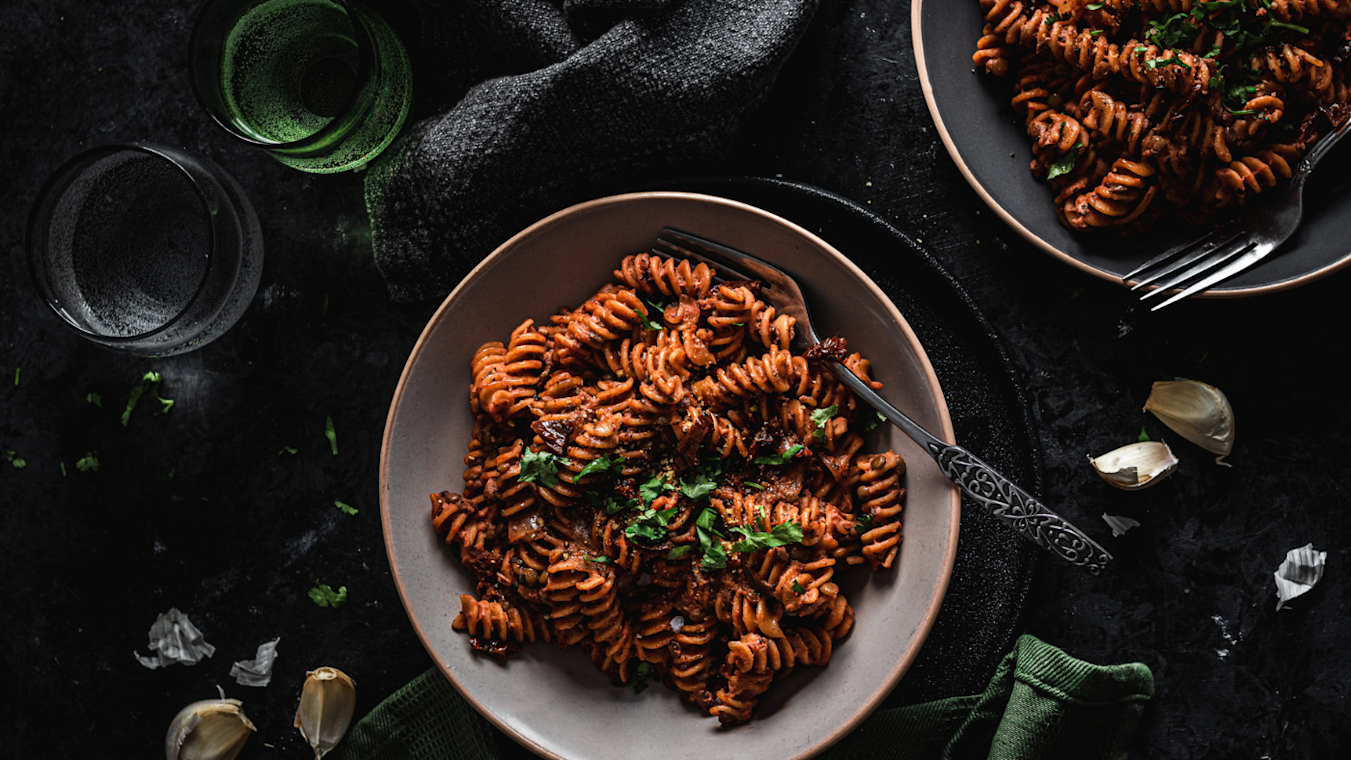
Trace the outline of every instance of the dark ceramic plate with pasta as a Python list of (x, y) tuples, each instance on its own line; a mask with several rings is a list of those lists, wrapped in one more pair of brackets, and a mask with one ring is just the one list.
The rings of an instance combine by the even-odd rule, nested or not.
[[(1304, 29), (1317, 38), (1324, 22), (1276, 0), (1271, 13), (1238, 19), (1225, 10), (1203, 19), (1188, 12), (1193, 3), (1165, 2), (1142, 18), (1135, 2), (1075, 3), (1077, 16), (1046, 3), (967, 0), (914, 0), (911, 20), (919, 74), (928, 105), (946, 148), (971, 186), (1006, 223), (1035, 246), (1078, 268), (1111, 282), (1177, 243), (1198, 237), (1207, 228), (1181, 219), (1218, 219), (1264, 201), (1260, 191), (1280, 181), (1280, 163), (1293, 164), (1299, 153), (1290, 147), (1326, 128), (1327, 115), (1305, 122), (1300, 116), (1317, 110), (1316, 101), (1336, 102), (1346, 93), (1345, 63), (1334, 76), (1322, 42), (1309, 42)], [(1213, 297), (1247, 296), (1289, 288), (1323, 277), (1351, 263), (1351, 240), (1342, 228), (1351, 214), (1351, 180), (1345, 170), (1350, 152), (1340, 145), (1308, 180), (1304, 225), (1280, 252), (1202, 295)], [(1237, 23), (1253, 35), (1243, 37), (1243, 60), (1271, 60), (1239, 78), (1235, 43), (1218, 30)], [(1213, 103), (1188, 113), (1183, 101), (1202, 86), (1220, 85)], [(1100, 94), (1086, 93), (1089, 83), (1109, 81)], [(1305, 72), (1301, 81), (1291, 81), (1291, 60)], [(1089, 62), (1083, 69), (1067, 65), (1064, 58)], [(1038, 59), (1025, 57), (1040, 39)], [(983, 35), (988, 17), (996, 37)], [(1184, 131), (1192, 136), (1188, 143), (1175, 136)], [(1187, 102), (1204, 103), (1204, 93)]]
[(800, 277), (819, 333), (846, 338), (852, 367), (882, 383), (885, 395), (947, 441), (954, 437), (943, 394), (922, 347), (896, 307), (866, 275), (822, 239), (787, 221), (744, 203), (693, 193), (652, 192), (602, 198), (557, 213), (513, 237), (470, 273), (436, 312), (412, 351), (391, 404), (381, 457), (381, 510), (390, 564), (410, 621), (442, 671), (475, 708), (517, 741), (544, 757), (624, 758), (670, 753), (779, 760), (811, 757), (858, 725), (886, 697), (915, 659), (942, 602), (956, 554), (959, 493), (912, 441), (833, 391), (815, 363), (786, 349), (786, 325), (749, 290), (707, 281), (707, 273), (640, 258), (664, 226), (676, 227), (756, 253)]

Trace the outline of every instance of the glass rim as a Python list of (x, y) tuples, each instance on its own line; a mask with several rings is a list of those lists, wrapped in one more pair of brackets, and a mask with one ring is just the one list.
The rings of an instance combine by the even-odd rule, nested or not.
[[(314, 133), (306, 137), (284, 142), (262, 140), (242, 132), (210, 105), (198, 82), (198, 67), (194, 53), (202, 42), (202, 25), (210, 9), (232, 0), (207, 0), (198, 9), (194, 18), (189, 44), (189, 59), (188, 64), (190, 85), (199, 104), (218, 125), (236, 138), (248, 144), (275, 151), (303, 150), (313, 145), (322, 144), (330, 137), (337, 133), (339, 120), (336, 116)], [(355, 11), (360, 4), (357, 0), (327, 0), (334, 4), (340, 6), (352, 23), (357, 49), (357, 64), (356, 79), (358, 84), (343, 104), (339, 114), (347, 114), (357, 102), (361, 88), (360, 83), (367, 81), (372, 74), (375, 46)], [(218, 71), (220, 67), (218, 60), (214, 66)]]
[[(48, 177), (40, 189), (30, 211), (25, 242), (30, 277), (44, 303), (68, 327), (87, 339), (114, 346), (132, 343), (156, 336), (176, 326), (202, 297), (212, 273), (218, 265), (216, 215), (212, 214), (209, 201), (199, 181), (177, 158), (165, 152), (177, 149), (143, 141), (114, 143), (93, 147), (67, 160)], [(49, 288), (38, 275), (39, 263), (43, 256), (37, 243), (37, 235), (43, 235), (42, 251), (48, 250), (47, 239), (51, 226), (49, 217), (42, 231), (38, 230), (39, 215), (49, 200), (56, 201), (52, 194), (60, 186), (69, 187), (70, 180), (87, 170), (95, 159), (124, 151), (140, 152), (168, 162), (187, 178), (198, 200), (210, 230), (206, 267), (193, 295), (174, 316), (155, 329), (129, 336), (109, 336), (89, 331), (76, 323), (53, 303)]]

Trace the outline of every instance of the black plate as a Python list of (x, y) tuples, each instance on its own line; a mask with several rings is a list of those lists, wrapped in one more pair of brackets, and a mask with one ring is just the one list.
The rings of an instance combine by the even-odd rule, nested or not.
[[(1041, 453), (1028, 411), (1029, 406), (1015, 378), (1001, 343), (965, 291), (928, 251), (886, 221), (852, 201), (816, 187), (779, 180), (756, 178), (683, 179), (640, 189), (700, 192), (742, 201), (784, 217), (822, 237), (865, 271), (893, 300), (922, 343), (940, 381), (959, 442), (1035, 494), (1041, 490)], [(942, 609), (917, 659), (884, 707), (980, 692), (1016, 637), (1035, 562), (1042, 552), (964, 496), (957, 555)]]
[[(1031, 148), (1020, 117), (1011, 108), (1012, 77), (999, 78), (976, 73), (971, 59), (984, 23), (978, 0), (914, 0), (912, 11), (913, 38), (920, 79), (931, 114), (948, 151), (972, 187), (1013, 229), (1038, 247), (1083, 270), (1112, 281), (1177, 242), (1197, 235), (1197, 228), (1178, 223), (1147, 234), (1125, 238), (1108, 233), (1072, 233), (1057, 220), (1049, 186), (1035, 179), (1029, 170)], [(1343, 143), (1327, 158), (1308, 181), (1304, 225), (1286, 245), (1261, 263), (1206, 293), (1211, 296), (1243, 296), (1288, 288), (1317, 279), (1351, 263), (1351, 238), (1345, 227), (1351, 215), (1351, 178), (1343, 169), (1349, 152)]]

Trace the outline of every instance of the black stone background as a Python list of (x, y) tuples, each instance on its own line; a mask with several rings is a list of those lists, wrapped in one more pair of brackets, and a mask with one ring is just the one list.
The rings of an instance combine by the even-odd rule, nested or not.
[[(198, 107), (187, 86), (186, 47), (193, 3), (163, 0), (118, 4), (8, 0), (0, 4), (0, 405), (0, 450), (15, 450), (29, 465), (0, 471), (0, 757), (157, 757), (168, 718), (189, 700), (214, 696), (215, 682), (243, 699), (261, 728), (245, 756), (309, 756), (288, 720), (304, 670), (323, 663), (357, 663), (361, 713), (430, 664), (405, 617), (387, 569), (378, 521), (376, 467), (384, 418), (402, 363), (435, 304), (390, 304), (372, 263), (359, 175), (320, 177), (292, 171), (223, 134)], [(937, 138), (916, 80), (906, 2), (826, 0), (767, 103), (725, 162), (681, 169), (687, 174), (755, 175), (807, 182), (853, 199), (919, 239), (967, 289), (1005, 343), (1026, 396), (1044, 458), (1043, 497), (1099, 537), (1101, 512), (1135, 517), (1143, 526), (1107, 544), (1119, 557), (1113, 571), (1098, 579), (1048, 560), (1037, 563), (1023, 628), (1092, 662), (1143, 661), (1155, 672), (1157, 691), (1132, 753), (1145, 758), (1335, 758), (1351, 736), (1348, 589), (1347, 432), (1345, 275), (1258, 299), (1185, 303), (1153, 316), (1137, 308), (1124, 290), (1081, 274), (1030, 247), (1000, 223), (963, 181)], [(262, 216), (267, 252), (262, 288), (242, 322), (209, 348), (168, 362), (125, 358), (79, 342), (34, 297), (21, 255), (26, 214), (40, 183), (61, 161), (94, 144), (150, 138), (190, 147), (227, 168), (247, 190)], [(1206, 380), (1226, 390), (1238, 414), (1238, 442), (1228, 470), (1139, 411), (1153, 381), (1174, 375)], [(415, 55), (420, 114), (453, 101), (480, 70), (454, 58), (453, 27), (425, 46), (414, 5), (392, 1), (385, 8)], [(1092, 474), (1084, 458), (1135, 440), (1142, 429), (1173, 444), (1183, 462), (1174, 477), (1143, 493), (1114, 492)], [(132, 659), (157, 611), (184, 608), (220, 650), (195, 668), (143, 669)], [(1330, 554), (1320, 587), (1277, 613), (1271, 574), (1288, 549), (1311, 542)], [(273, 687), (245, 690), (225, 677), (230, 663), (277, 634), (283, 636)], [(117, 421), (127, 393), (146, 369), (161, 370), (174, 411), (158, 418), (144, 405), (125, 429)], [(315, 607), (303, 593), (316, 580), (349, 586), (350, 604), (338, 611)], [(280, 549), (262, 565), (235, 562), (260, 536)], [(72, 463), (91, 449), (100, 452), (99, 474), (76, 474)], [(332, 456), (322, 434), (325, 415), (335, 419), (340, 451)], [(329, 506), (336, 498), (361, 509), (350, 518)], [(101, 410), (83, 401), (90, 391), (103, 395)]]

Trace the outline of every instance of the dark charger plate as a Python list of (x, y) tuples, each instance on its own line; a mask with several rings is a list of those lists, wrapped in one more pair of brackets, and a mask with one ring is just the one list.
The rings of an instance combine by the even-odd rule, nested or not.
[[(999, 78), (975, 72), (971, 59), (984, 24), (978, 0), (914, 0), (912, 7), (913, 40), (920, 79), (929, 109), (948, 152), (973, 188), (1003, 220), (1027, 240), (1069, 264), (1107, 280), (1121, 282), (1122, 275), (1173, 245), (1198, 236), (1198, 228), (1178, 222), (1143, 235), (1123, 237), (1108, 233), (1072, 233), (1057, 220), (1049, 187), (1030, 173), (1031, 150), (1021, 117), (1012, 110), (1013, 76)], [(1284, 246), (1266, 260), (1205, 293), (1211, 297), (1235, 297), (1285, 289), (1318, 279), (1351, 263), (1351, 240), (1344, 227), (1351, 213), (1351, 177), (1343, 169), (1351, 152), (1345, 143), (1338, 146), (1311, 176), (1305, 192), (1305, 215), (1302, 227)]]
[[(816, 187), (779, 180), (758, 178), (683, 179), (644, 189), (700, 192), (745, 202), (781, 216), (817, 234), (861, 267), (892, 299), (920, 339), (940, 381), (959, 442), (1035, 494), (1041, 487), (1041, 454), (1025, 400), (1001, 343), (968, 295), (935, 258), (909, 236), (854, 202)], [(917, 659), (884, 707), (981, 692), (1016, 636), (1035, 561), (1041, 552), (969, 499), (963, 498), (958, 550), (950, 582), (939, 616)]]

